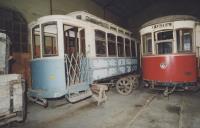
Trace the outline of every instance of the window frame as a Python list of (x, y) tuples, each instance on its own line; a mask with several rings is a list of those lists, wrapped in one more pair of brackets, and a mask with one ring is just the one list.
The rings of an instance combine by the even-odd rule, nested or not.
[[(184, 53), (193, 52), (194, 50), (194, 48), (193, 48), (195, 44), (194, 45), (194, 41), (193, 37), (194, 33), (192, 28), (180, 28), (175, 30), (176, 32), (176, 37), (177, 49), (177, 53)], [(188, 31), (190, 34), (190, 43), (191, 41), (190, 46), (190, 50), (184, 50), (184, 42), (183, 44), (184, 33), (183, 35), (184, 31)], [(178, 38), (177, 32), (178, 34), (179, 32), (179, 39)], [(178, 46), (178, 41), (179, 41), (179, 45)]]
[[(106, 34), (107, 36), (106, 32), (98, 29), (96, 29), (94, 30), (95, 40), (95, 53), (96, 57), (107, 57), (107, 43)], [(104, 49), (105, 53), (101, 54), (97, 53), (99, 47), (97, 45), (97, 40), (99, 44), (100, 42), (102, 42), (100, 43), (104, 42), (103, 45), (101, 44), (103, 46), (104, 44)], [(104, 33), (104, 37), (102, 38), (97, 36), (97, 32)]]
[[(174, 52), (174, 46), (175, 48), (174, 43), (174, 37), (175, 39), (174, 34), (174, 30), (172, 29), (165, 29), (167, 30), (162, 30), (154, 32), (154, 39), (155, 43), (154, 41), (155, 54), (158, 55), (173, 54)], [(171, 44), (171, 52), (169, 53), (159, 54), (158, 51), (158, 45), (162, 43), (167, 43), (165, 42), (170, 42)], [(166, 39), (162, 40), (158, 39), (158, 35), (159, 33), (170, 32), (171, 30), (172, 34), (172, 38), (170, 39)]]
[[(32, 47), (31, 49), (32, 51), (32, 59), (37, 59), (42, 57), (41, 52), (41, 25), (38, 24), (33, 27), (31, 32), (32, 32), (31, 36), (32, 36), (31, 40), (33, 41), (31, 42), (32, 44), (31, 43)], [(36, 47), (35, 38), (37, 35), (38, 37), (39, 35), (39, 56), (36, 56)], [(37, 27), (39, 29), (38, 33), (39, 31), (39, 33), (35, 35), (35, 31), (34, 31)]]
[[(126, 57), (131, 57), (132, 55), (131, 55), (131, 40), (127, 38), (125, 38), (125, 55)], [(129, 55), (127, 55), (127, 46), (129, 50), (128, 50), (129, 51)], [(128, 42), (127, 42), (128, 41)], [(128, 43), (128, 44), (127, 44)]]
[[(107, 45), (108, 49), (108, 56), (111, 57), (116, 57), (117, 55), (117, 41), (116, 43), (117, 36), (115, 34), (111, 33), (107, 33), (107, 43), (108, 47)], [(114, 44), (115, 53), (114, 54), (110, 54), (109, 51), (109, 44), (111, 44), (109, 43)], [(114, 40), (110, 40), (108, 35), (110, 35), (114, 37)]]
[[(132, 40), (130, 41), (131, 45), (131, 57), (137, 57), (136, 43), (136, 41), (134, 40)], [(133, 51), (133, 49), (134, 49), (134, 50)]]
[[(59, 50), (58, 46), (59, 48), (58, 35), (58, 25), (57, 21), (52, 21), (48, 22), (41, 24), (41, 36), (42, 40), (41, 45), (42, 43), (41, 47), (42, 45), (42, 57), (55, 57), (59, 56)], [(47, 54), (45, 53), (45, 49), (46, 45), (45, 47), (46, 43), (45, 45), (46, 41), (45, 43), (45, 37), (50, 37), (54, 38), (53, 37), (55, 37), (55, 45), (56, 51), (55, 49), (56, 53), (54, 54)], [(47, 33), (50, 35), (47, 36), (45, 36), (44, 27), (49, 25), (56, 25), (56, 34), (53, 33)], [(51, 34), (54, 35), (52, 36), (51, 35)], [(52, 44), (54, 43), (52, 42), (51, 42)]]
[[(153, 53), (153, 49), (152, 48), (153, 44), (152, 33), (146, 33), (142, 35), (142, 44), (143, 48), (142, 51), (143, 49), (143, 54), (146, 55), (152, 55)], [(148, 40), (151, 40), (151, 46), (150, 44), (151, 51), (149, 51), (148, 47), (149, 49), (148, 45), (149, 46), (148, 44)], [(148, 35), (149, 35), (149, 36), (148, 37)]]
[[(121, 36), (117, 36), (117, 54), (118, 57), (125, 57), (125, 47), (124, 38)], [(119, 49), (118, 45), (121, 44), (122, 44), (122, 50), (123, 48), (122, 55), (119, 56), (120, 52), (119, 54)], [(122, 42), (120, 42), (118, 41), (119, 39), (118, 38), (121, 38), (122, 40)]]
[[(156, 46), (155, 50), (157, 51), (155, 51), (156, 55), (160, 55), (171, 54), (173, 53), (173, 42), (170, 41), (172, 40), (166, 41), (168, 40), (160, 42), (155, 43), (155, 48)], [(158, 45), (160, 44), (167, 43), (165, 42), (171, 43), (171, 52), (169, 53), (161, 53), (163, 54), (158, 53)]]

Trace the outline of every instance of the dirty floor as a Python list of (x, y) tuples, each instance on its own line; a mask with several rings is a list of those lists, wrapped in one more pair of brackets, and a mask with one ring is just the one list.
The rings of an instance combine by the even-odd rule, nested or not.
[(159, 92), (146, 89), (141, 89), (133, 91), (131, 95), (127, 96), (123, 96), (117, 93), (114, 88), (107, 93), (108, 97), (108, 101), (103, 105), (97, 106), (96, 105), (92, 98), (79, 102), (75, 104), (68, 104), (61, 106), (56, 107), (51, 104), (48, 108), (44, 108), (38, 105), (33, 103), (29, 103), (28, 108), (28, 115), (26, 122), (22, 124), (13, 123), (3, 127), (8, 128), (6, 127), (15, 128), (200, 128), (200, 99), (200, 92), (196, 92), (178, 93), (173, 94), (168, 97), (165, 97)]

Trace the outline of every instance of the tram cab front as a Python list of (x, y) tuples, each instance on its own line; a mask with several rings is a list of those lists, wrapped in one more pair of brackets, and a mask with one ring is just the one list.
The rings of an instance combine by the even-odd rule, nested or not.
[(142, 55), (141, 60), (142, 58), (142, 63), (143, 79), (146, 83), (146, 86), (150, 86), (151, 88), (160, 89), (164, 89), (168, 88), (179, 89), (184, 90), (192, 87), (196, 85), (197, 79), (197, 68), (196, 45), (196, 19), (192, 17), (188, 16), (167, 16), (150, 21), (143, 25), (143, 27), (140, 31), (141, 35), (142, 47), (141, 46)]

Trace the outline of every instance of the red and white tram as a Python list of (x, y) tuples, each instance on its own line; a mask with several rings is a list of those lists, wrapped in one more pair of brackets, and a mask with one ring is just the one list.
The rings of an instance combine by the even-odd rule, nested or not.
[(171, 16), (167, 16), (155, 19), (148, 22), (143, 25), (140, 31), (141, 39), (141, 60), (143, 81), (145, 82), (145, 86), (155, 89), (161, 89), (166, 90), (164, 94), (168, 94), (176, 90), (187, 90), (197, 86), (199, 67), (199, 57), (200, 35), (200, 26), (199, 21), (195, 17), (183, 15), (173, 15)]

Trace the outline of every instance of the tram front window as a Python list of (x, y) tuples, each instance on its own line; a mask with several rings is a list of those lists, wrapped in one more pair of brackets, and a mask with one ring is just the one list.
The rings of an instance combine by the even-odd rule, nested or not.
[(57, 28), (57, 24), (54, 22), (50, 23), (49, 23), (42, 25), (43, 39), (42, 37), (43, 41), (42, 39), (43, 49), (43, 56), (46, 57), (54, 56), (58, 55), (58, 41), (57, 39), (58, 35)]
[(163, 31), (165, 32), (161, 32), (157, 33), (157, 40), (164, 40), (173, 39), (173, 31)]
[(157, 50), (157, 54), (167, 54), (172, 53), (172, 43), (170, 42), (161, 42), (163, 43), (158, 43), (156, 44)]
[(157, 32), (155, 33), (155, 37), (156, 53), (159, 54), (168, 54), (172, 53), (172, 49), (173, 35), (173, 31), (171, 30), (166, 30), (168, 31), (163, 31)]

